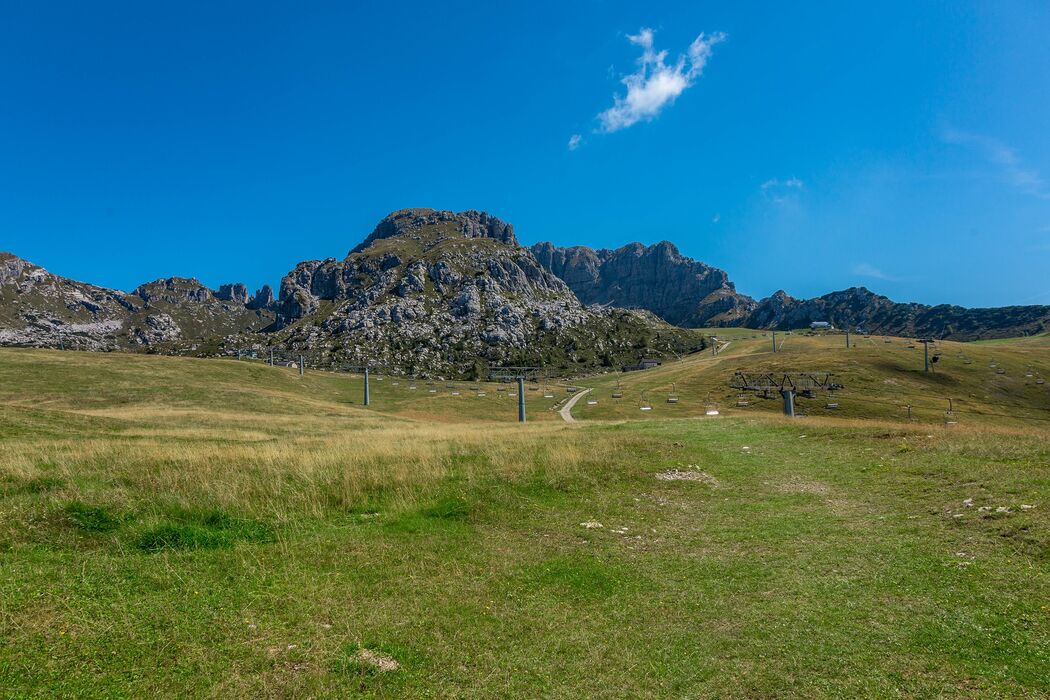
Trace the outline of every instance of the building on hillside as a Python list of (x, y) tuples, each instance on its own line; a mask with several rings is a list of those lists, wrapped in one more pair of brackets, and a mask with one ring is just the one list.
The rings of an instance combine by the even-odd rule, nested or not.
[(825, 321), (814, 321), (810, 323), (810, 328), (813, 330), (833, 330), (834, 326), (830, 323)]
[(661, 365), (661, 361), (651, 358), (644, 358), (637, 363), (623, 366), (623, 372), (645, 370), (650, 369)]

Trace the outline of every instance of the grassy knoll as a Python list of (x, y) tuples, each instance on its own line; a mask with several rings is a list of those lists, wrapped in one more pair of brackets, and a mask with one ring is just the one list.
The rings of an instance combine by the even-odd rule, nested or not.
[[(1050, 428), (1050, 356), (1040, 338), (991, 343), (938, 342), (935, 347), (940, 356), (931, 373), (923, 372), (923, 346), (900, 338), (852, 336), (849, 350), (842, 335), (776, 334), (782, 350), (774, 355), (769, 335), (738, 329), (736, 335), (722, 334), (729, 344), (719, 355), (699, 354), (643, 372), (605, 375), (583, 384), (594, 387), (595, 406), (578, 403), (573, 415), (583, 419), (629, 419), (702, 416), (710, 405), (726, 415), (776, 414), (782, 407), (779, 395), (767, 400), (733, 389), (728, 385), (735, 371), (768, 372), (830, 371), (846, 388), (836, 392), (819, 392), (814, 399), (798, 398), (797, 410), (811, 416), (905, 420), (910, 403), (914, 420), (944, 423), (950, 397), (958, 425), (1025, 425)], [(666, 403), (673, 389), (679, 394), (678, 405)], [(646, 398), (654, 409), (648, 413), (638, 410)], [(612, 399), (618, 381), (623, 399)], [(740, 400), (748, 401), (748, 406), (737, 406)], [(828, 403), (838, 403), (838, 408), (827, 408)]]
[[(0, 350), (0, 686), (5, 697), (888, 697), (1039, 697), (1050, 692), (1050, 441), (1036, 424), (976, 422), (965, 431), (871, 420), (785, 419), (765, 414), (638, 421), (539, 421), (523, 426), (478, 419), (476, 403), (409, 396), (368, 411), (352, 403), (342, 377), (294, 373), (235, 362)], [(375, 657), (396, 661), (398, 670), (380, 670)]]

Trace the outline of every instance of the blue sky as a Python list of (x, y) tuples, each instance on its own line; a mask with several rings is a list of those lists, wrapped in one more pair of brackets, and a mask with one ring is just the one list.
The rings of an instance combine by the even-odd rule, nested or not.
[(514, 223), (520, 240), (615, 247), (629, 242), (671, 240), (686, 254), (727, 270), (741, 291), (761, 298), (780, 288), (803, 297), (861, 284), (899, 300), (974, 305), (1050, 303), (1050, 9), (1044, 2), (769, 3), (765, 2), (278, 3), (264, 2), (61, 2), (8, 0), (0, 6), (0, 246), (65, 275), (123, 289), (166, 275), (196, 276), (211, 287), (227, 281), (274, 284), (301, 259), (344, 256), (389, 210), (410, 206), (485, 210)]

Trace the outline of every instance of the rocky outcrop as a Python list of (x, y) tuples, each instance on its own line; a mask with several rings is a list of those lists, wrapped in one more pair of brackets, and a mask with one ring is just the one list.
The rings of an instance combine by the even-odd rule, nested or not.
[(614, 250), (581, 247), (560, 248), (548, 243), (537, 243), (531, 250), (542, 265), (565, 281), (584, 303), (648, 310), (672, 324), (687, 327), (696, 327), (730, 323), (745, 317), (754, 305), (754, 300), (738, 293), (724, 271), (683, 256), (671, 242), (663, 241), (649, 247), (635, 242)]
[(274, 302), (274, 294), (271, 286), (267, 284), (262, 286), (246, 303), (246, 307), (250, 310), (260, 310), (270, 308)]
[(232, 284), (223, 284), (215, 294), (216, 298), (226, 301), (230, 301), (241, 304), (247, 304), (249, 300), (248, 289), (243, 283), (234, 283)]

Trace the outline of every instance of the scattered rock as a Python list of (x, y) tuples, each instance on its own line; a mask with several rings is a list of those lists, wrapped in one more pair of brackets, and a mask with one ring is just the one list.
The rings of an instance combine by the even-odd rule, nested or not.
[(587, 521), (579, 524), (586, 529), (600, 529), (604, 527), (600, 522), (594, 521)]

